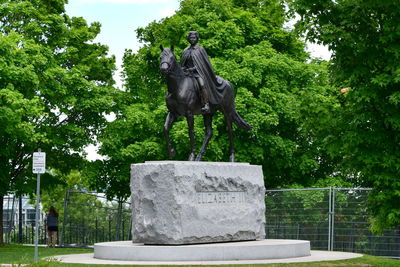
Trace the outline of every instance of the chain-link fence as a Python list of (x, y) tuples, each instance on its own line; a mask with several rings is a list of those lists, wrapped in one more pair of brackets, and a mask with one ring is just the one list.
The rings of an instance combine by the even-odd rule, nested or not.
[[(322, 188), (307, 189), (267, 190), (266, 195), (266, 238), (275, 239), (295, 239), (310, 240), (312, 249), (356, 252), (396, 258), (400, 258), (400, 225), (397, 229), (385, 230), (382, 236), (376, 236), (370, 232), (370, 217), (367, 213), (367, 199), (370, 189)], [(103, 195), (94, 193), (67, 190), (65, 197), (63, 211), (59, 210), (62, 214), (59, 227), (59, 244), (64, 245), (86, 246), (99, 242), (131, 239), (131, 218), (130, 203), (121, 202), (117, 200), (107, 201)], [(4, 206), (4, 233), (6, 243), (33, 243), (34, 233), (34, 208), (28, 205), (23, 207), (23, 223), (19, 229), (19, 218), (11, 216), (17, 212), (18, 198), (10, 197)], [(43, 220), (39, 229), (39, 243), (45, 244), (46, 237)]]
[(115, 200), (107, 201), (105, 197), (100, 194), (92, 193), (86, 193), (79, 191), (75, 191), (67, 190), (64, 205), (64, 219), (62, 222), (60, 233), (60, 244), (65, 245), (73, 245), (82, 246), (91, 245), (97, 242), (124, 240), (131, 240), (131, 220), (130, 203)]
[[(18, 197), (14, 195), (9, 195), (4, 197), (3, 206), (3, 239), (5, 243), (27, 243), (34, 244), (35, 215), (35, 207), (30, 203), (30, 199), (26, 196), (22, 196)], [(42, 226), (39, 230), (39, 242), (44, 243), (46, 239), (45, 229)], [(40, 216), (41, 216), (40, 220), (43, 221), (43, 215), (41, 212)]]
[[(131, 240), (131, 220), (130, 203), (115, 200), (109, 201), (101, 194), (79, 191), (67, 190), (65, 196), (62, 210), (60, 210), (59, 231), (58, 244), (65, 246), (78, 246), (82, 247), (92, 245), (97, 242), (124, 240)], [(3, 207), (3, 236), (5, 243), (23, 243), (34, 244), (35, 217), (35, 208), (30, 202), (28, 197), (17, 197), (11, 195), (5, 197)], [(38, 244), (46, 244), (47, 237), (45, 229), (45, 213), (41, 210), (38, 228), (39, 237)]]
[(400, 225), (397, 229), (385, 230), (381, 236), (374, 235), (370, 230), (370, 217), (367, 213), (367, 199), (370, 189), (356, 188), (316, 188), (309, 189), (266, 190), (266, 238), (289, 239), (296, 239), (309, 240), (311, 243), (311, 248), (317, 250), (330, 250), (366, 253), (366, 254), (396, 258), (400, 258)]

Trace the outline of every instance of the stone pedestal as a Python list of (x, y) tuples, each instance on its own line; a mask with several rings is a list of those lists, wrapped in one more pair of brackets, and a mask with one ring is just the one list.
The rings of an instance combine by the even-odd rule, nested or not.
[(264, 239), (265, 209), (264, 197), (265, 193), (263, 177), (261, 166), (256, 166), (243, 163), (197, 162), (163, 161), (161, 162), (147, 162), (143, 164), (132, 164), (131, 170), (132, 213), (133, 217), (133, 243), (156, 244), (166, 244), (175, 245), (249, 240)]

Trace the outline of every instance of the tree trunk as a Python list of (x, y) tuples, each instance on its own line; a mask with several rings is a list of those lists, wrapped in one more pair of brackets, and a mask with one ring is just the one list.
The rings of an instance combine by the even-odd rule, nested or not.
[(4, 196), (2, 195), (0, 195), (0, 247), (2, 247), (4, 245), (3, 240), (3, 210)]

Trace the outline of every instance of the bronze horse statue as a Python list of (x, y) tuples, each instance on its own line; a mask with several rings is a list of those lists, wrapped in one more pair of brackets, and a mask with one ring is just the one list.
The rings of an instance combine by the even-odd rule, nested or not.
[[(177, 60), (172, 45), (171, 49), (160, 46), (162, 52), (160, 58), (160, 70), (166, 77), (168, 90), (166, 96), (166, 104), (169, 111), (164, 126), (164, 133), (166, 140), (168, 153), (170, 158), (174, 157), (176, 153), (171, 144), (170, 140), (169, 131), (178, 117), (185, 116), (187, 121), (188, 126), (191, 149), (188, 161), (201, 161), (213, 133), (212, 126), (212, 117), (219, 109), (224, 115), (228, 131), (230, 143), (230, 151), (229, 162), (235, 162), (234, 149), (234, 138), (232, 126), (232, 121), (245, 130), (249, 130), (252, 128), (245, 120), (240, 117), (235, 108), (234, 97), (235, 99), (235, 90), (229, 82), (217, 76), (217, 80), (221, 85), (221, 89), (220, 93), (221, 97), (219, 103), (210, 103), (210, 112), (203, 114), (201, 109), (202, 105), (195, 79), (185, 74)], [(205, 130), (205, 136), (200, 150), (196, 157), (195, 153), (194, 130), (194, 115), (202, 115), (204, 120)]]

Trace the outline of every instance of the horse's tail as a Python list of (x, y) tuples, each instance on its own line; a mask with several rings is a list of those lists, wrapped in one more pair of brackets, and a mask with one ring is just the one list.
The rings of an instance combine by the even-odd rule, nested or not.
[(233, 121), (234, 122), (240, 127), (246, 130), (251, 130), (252, 128), (252, 126), (247, 123), (237, 112), (236, 110), (233, 110), (231, 117)]

